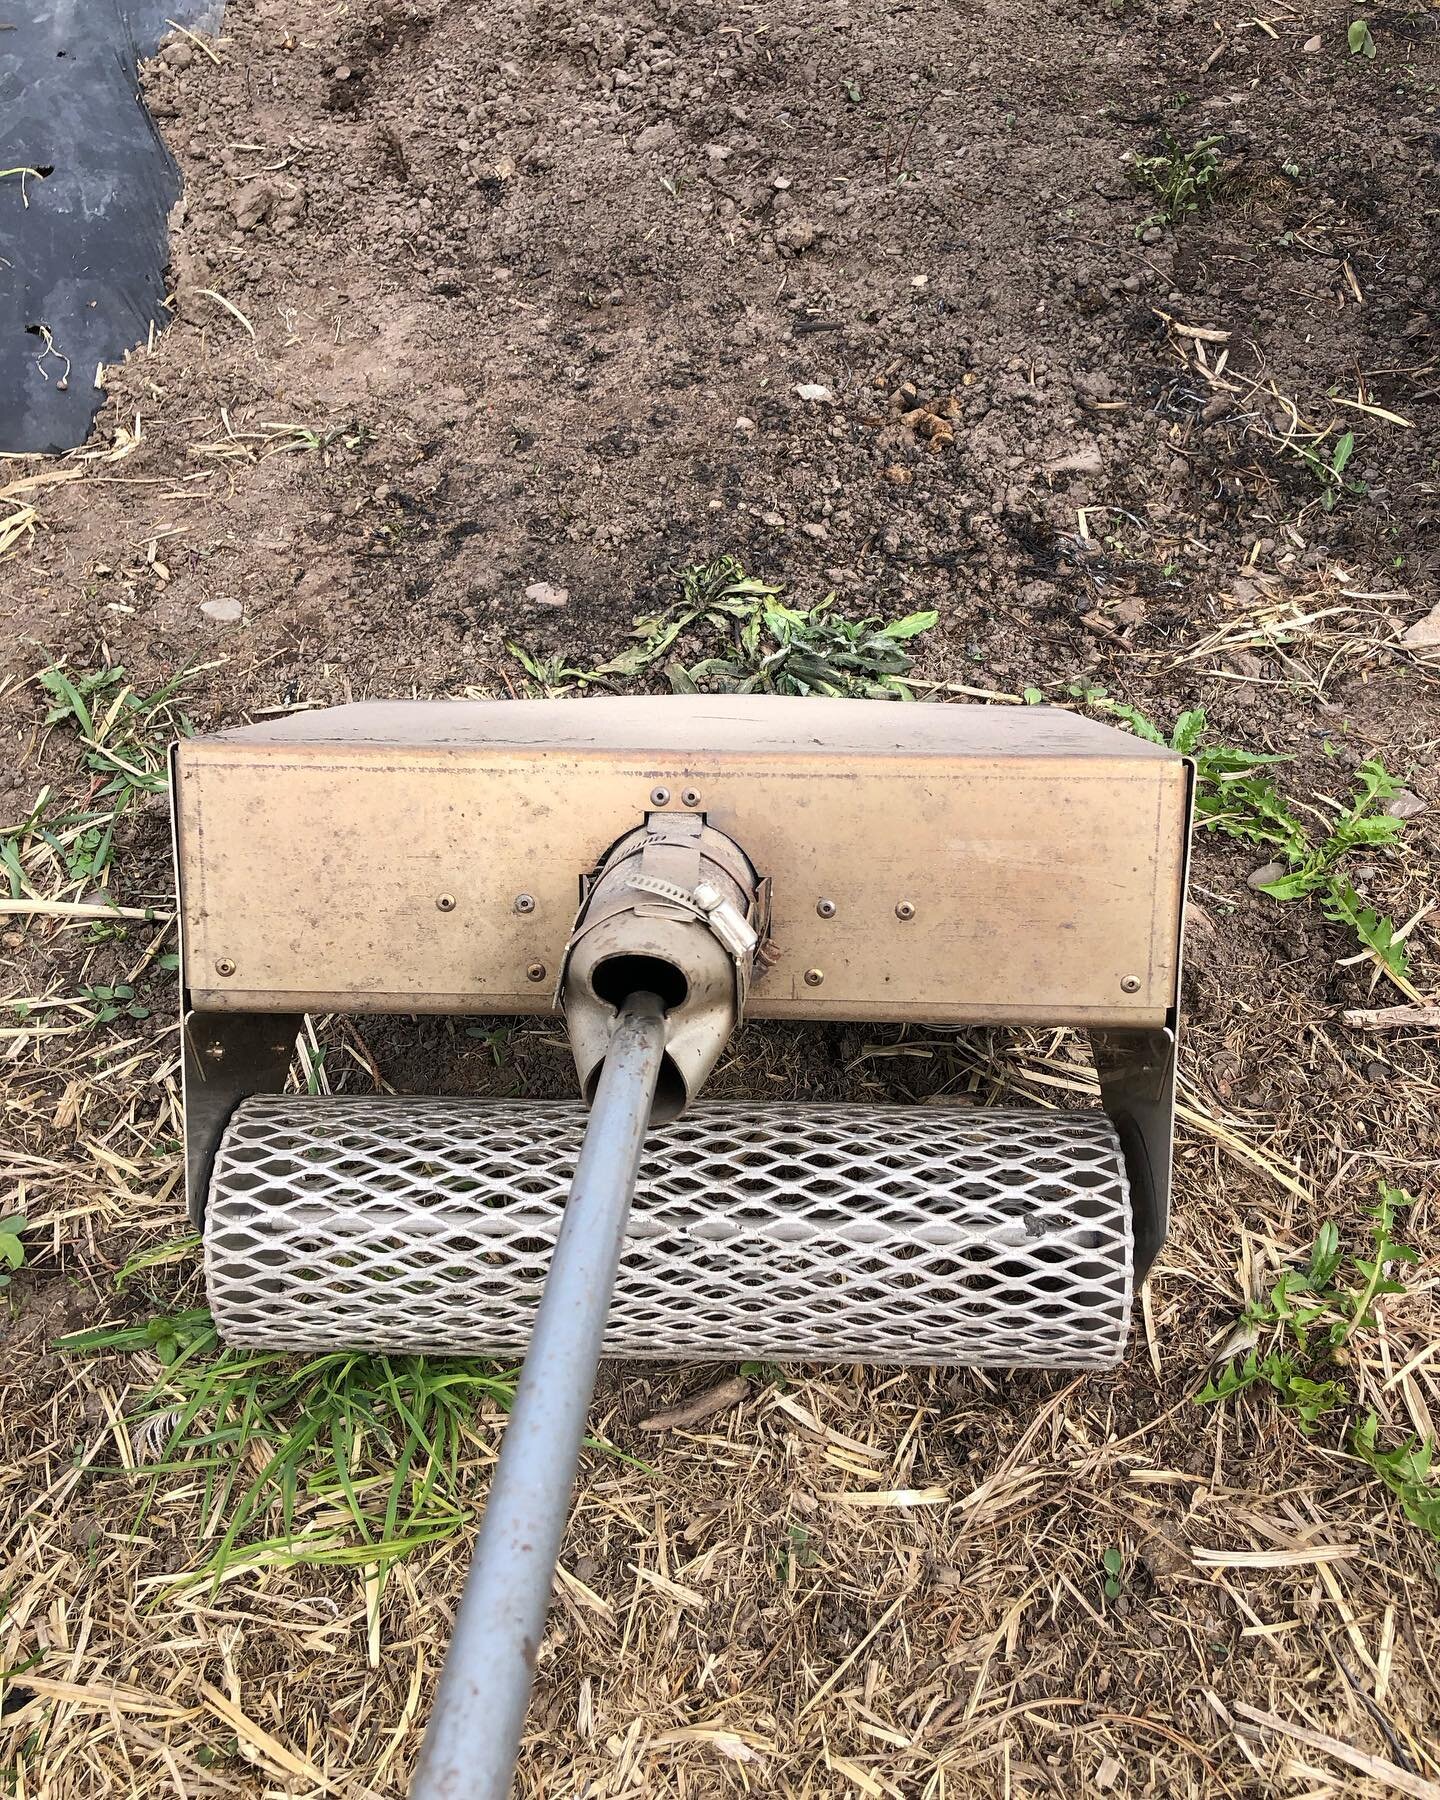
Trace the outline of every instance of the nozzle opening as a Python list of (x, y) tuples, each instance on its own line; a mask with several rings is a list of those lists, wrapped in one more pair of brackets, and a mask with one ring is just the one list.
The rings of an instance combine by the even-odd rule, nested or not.
[(667, 1012), (683, 1006), (688, 993), (688, 983), (684, 974), (675, 964), (657, 956), (623, 954), (608, 957), (596, 966), (591, 977), (591, 985), (597, 997), (618, 1010), (633, 993), (648, 992), (654, 994)]

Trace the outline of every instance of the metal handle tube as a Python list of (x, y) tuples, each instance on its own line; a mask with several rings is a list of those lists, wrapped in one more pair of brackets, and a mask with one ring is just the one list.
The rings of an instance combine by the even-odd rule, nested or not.
[(628, 1215), (665, 1046), (664, 1009), (654, 995), (637, 994), (623, 1008), (604, 1063), (498, 1462), (411, 1792), (411, 1800), (508, 1800), (595, 1378)]

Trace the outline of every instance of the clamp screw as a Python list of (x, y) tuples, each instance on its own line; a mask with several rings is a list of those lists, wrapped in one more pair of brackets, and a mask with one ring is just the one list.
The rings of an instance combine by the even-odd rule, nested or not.
[(436, 897), (436, 907), (443, 912), (449, 912), (454, 910), (457, 903), (454, 895), (447, 893), (442, 893)]
[(670, 791), (665, 786), (658, 786), (652, 789), (650, 796), (651, 803), (657, 807), (663, 807), (667, 805), (670, 799)]
[(516, 896), (513, 905), (515, 912), (519, 914), (528, 914), (534, 912), (536, 905), (535, 897), (527, 892), (522, 892)]
[(836, 915), (837, 909), (836, 903), (831, 899), (822, 897), (816, 904), (816, 911), (819, 916), (826, 919), (832, 918)]
[(234, 961), (227, 957), (216, 958), (215, 967), (216, 973), (222, 977), (229, 977), (235, 973), (236, 965)]
[(1142, 985), (1141, 978), (1133, 974), (1122, 977), (1120, 985), (1124, 992), (1132, 994), (1138, 992)]
[(902, 900), (895, 906), (895, 916), (902, 921), (908, 921), (914, 918), (916, 911), (915, 905), (907, 900)]
[(823, 971), (818, 968), (811, 968), (805, 972), (804, 981), (808, 986), (817, 987), (823, 983), (824, 977)]
[(527, 967), (526, 974), (528, 980), (537, 983), (545, 980), (547, 973), (546, 965), (541, 962), (533, 962)]

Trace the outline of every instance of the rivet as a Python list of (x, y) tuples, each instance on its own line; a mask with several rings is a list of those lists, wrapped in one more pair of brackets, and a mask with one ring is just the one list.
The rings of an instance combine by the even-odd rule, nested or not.
[(545, 980), (547, 973), (546, 964), (539, 962), (533, 962), (527, 967), (526, 974), (528, 980), (537, 983)]
[(1132, 974), (1122, 977), (1120, 984), (1123, 991), (1132, 994), (1137, 992), (1141, 989), (1142, 983), (1140, 977)]
[(688, 808), (693, 808), (699, 805), (701, 798), (700, 790), (693, 788), (688, 788), (682, 792), (681, 799), (684, 806)]
[(516, 896), (513, 905), (515, 912), (519, 914), (529, 914), (535, 910), (536, 902), (533, 896), (527, 892), (522, 892)]
[(442, 893), (436, 897), (436, 907), (443, 912), (449, 912), (454, 910), (457, 903), (454, 894)]
[(233, 960), (227, 957), (219, 957), (214, 964), (216, 973), (222, 977), (232, 976), (235, 972), (236, 966)]
[(916, 911), (915, 905), (907, 900), (902, 900), (895, 906), (895, 916), (902, 921), (908, 921), (914, 918)]
[(661, 785), (652, 789), (650, 796), (651, 803), (657, 807), (663, 807), (667, 805), (670, 799), (670, 791)]
[(817, 987), (823, 983), (824, 977), (823, 971), (818, 968), (811, 968), (805, 972), (804, 981), (808, 986)]
[(817, 901), (816, 911), (819, 916), (826, 919), (833, 918), (838, 910), (836, 904), (832, 899), (822, 898)]

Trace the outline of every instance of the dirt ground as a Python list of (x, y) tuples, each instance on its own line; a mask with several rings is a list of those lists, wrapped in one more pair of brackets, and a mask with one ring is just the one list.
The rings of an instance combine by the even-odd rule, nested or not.
[[(1192, 1403), (1243, 1308), (1328, 1220), (1359, 1245), (1380, 1179), (1416, 1195), (1402, 1230), (1421, 1258), (1348, 1353), (1356, 1389), (1390, 1433), (1434, 1435), (1440, 1066), (1434, 1023), (1372, 1032), (1343, 1014), (1435, 996), (1440, 657), (1420, 627), (1440, 599), (1440, 13), (1431, 5), (1280, 4), (1265, 14), (1128, 0), (768, 0), (727, 11), (700, 0), (392, 4), (233, 0), (219, 38), (176, 37), (145, 73), (145, 93), (186, 179), (171, 229), (176, 322), (117, 369), (84, 452), (0, 466), (0, 826), (14, 834), (46, 784), (79, 805), (102, 787), (35, 675), (118, 666), (141, 695), (186, 672), (173, 704), (195, 728), (355, 697), (563, 691), (625, 646), (635, 618), (671, 601), (677, 568), (730, 553), (806, 607), (833, 591), (851, 616), (940, 615), (913, 647), (925, 701), (1135, 705), (1164, 728), (1198, 705), (1225, 741), (1286, 756), (1284, 787), (1315, 818), (1376, 755), (1407, 784), (1400, 844), (1352, 870), (1361, 897), (1409, 931), (1409, 995), (1312, 903), (1280, 904), (1248, 886), (1255, 850), (1202, 834), (1195, 849), (1175, 1221), (1120, 1371), (1081, 1379), (847, 1369), (756, 1372), (741, 1404), (690, 1428), (647, 1434), (638, 1421), (717, 1378), (701, 1370), (608, 1370), (594, 1423), (628, 1457), (588, 1459), (541, 1666), (520, 1792), (548, 1798), (1440, 1794), (1440, 1549), (1323, 1420), (1314, 1432), (1255, 1391), (1203, 1411)], [(4, 919), (0, 1213), (27, 1216), (27, 1257), (0, 1309), (0, 1792), (21, 1796), (404, 1793), (465, 1564), (465, 1533), (394, 1564), (239, 1568), (221, 1586), (175, 1587), (216, 1525), (183, 1469), (143, 1512), (133, 1474), (160, 1446), (133, 1422), (157, 1356), (63, 1356), (58, 1335), (202, 1303), (194, 1254), (170, 1254), (117, 1287), (117, 1271), (178, 1239), (175, 998), (164, 921), (133, 919), (120, 936), (43, 908)], [(1087, 1080), (1070, 1039), (829, 1031), (813, 1041), (747, 1027), (715, 1090), (1046, 1100)], [(125, 810), (104, 872), (25, 893), (169, 909), (168, 827), (158, 794)], [(479, 1091), (556, 1091), (558, 1033), (528, 1027), (503, 1044), (424, 1034), (447, 1083)], [(1215, 140), (1198, 206), (1167, 221), (1133, 162)], [(377, 1028), (361, 1048), (397, 1087), (427, 1080), (411, 1034)], [(479, 1410), (461, 1485), (474, 1522), (500, 1413)], [(334, 1084), (364, 1088), (371, 1070), (336, 1037)], [(96, 986), (123, 984), (128, 1004), (96, 1023)]]

